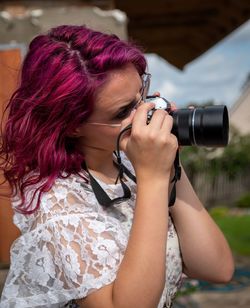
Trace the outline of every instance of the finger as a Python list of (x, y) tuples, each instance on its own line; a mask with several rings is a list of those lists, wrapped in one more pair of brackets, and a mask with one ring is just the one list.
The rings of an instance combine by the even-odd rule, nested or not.
[(176, 103), (174, 102), (170, 102), (171, 107), (171, 111), (177, 110)]
[(153, 93), (154, 96), (158, 96), (159, 97), (160, 96), (160, 92), (157, 91)]
[(128, 117), (121, 122), (121, 129), (119, 130), (122, 130), (126, 127), (132, 123), (134, 115), (136, 111), (135, 109), (133, 110), (132, 111)]
[[(131, 129), (128, 129), (126, 132), (121, 135), (120, 144), (120, 148), (123, 152), (124, 151), (126, 150), (126, 146), (129, 139), (131, 133)], [(121, 123), (121, 127), (120, 132), (131, 124), (132, 124), (133, 118), (136, 111), (134, 108), (130, 114), (128, 118), (124, 119)]]
[(171, 116), (167, 114), (166, 115), (162, 124), (162, 125), (161, 129), (165, 131), (165, 132), (170, 134), (172, 130), (173, 124), (173, 120), (172, 116)]
[(132, 129), (135, 130), (139, 129), (140, 130), (142, 126), (147, 126), (147, 115), (149, 111), (155, 107), (155, 104), (150, 102), (151, 103), (143, 103), (143, 104), (139, 106), (134, 115), (133, 120), (133, 124)]
[(168, 113), (164, 110), (156, 110), (153, 114), (149, 124), (152, 129), (156, 129), (157, 130), (161, 128), (163, 124), (165, 117), (167, 114)]

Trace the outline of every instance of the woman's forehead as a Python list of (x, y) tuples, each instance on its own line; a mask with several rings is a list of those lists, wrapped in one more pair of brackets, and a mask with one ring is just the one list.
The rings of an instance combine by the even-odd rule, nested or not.
[(110, 71), (107, 81), (97, 95), (96, 106), (99, 109), (98, 107), (109, 107), (109, 105), (112, 110), (112, 107), (121, 104), (127, 103), (136, 98), (136, 96), (140, 91), (142, 85), (142, 81), (140, 76), (136, 69), (132, 65), (122, 69)]

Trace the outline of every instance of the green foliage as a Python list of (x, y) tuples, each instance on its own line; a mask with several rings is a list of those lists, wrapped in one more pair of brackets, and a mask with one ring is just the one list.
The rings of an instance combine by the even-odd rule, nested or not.
[(188, 280), (185, 280), (181, 287), (181, 289), (177, 292), (176, 297), (177, 298), (181, 297), (182, 296), (186, 296), (191, 294), (199, 290), (198, 280), (190, 279), (186, 279)]
[(250, 208), (250, 193), (247, 193), (243, 195), (235, 202), (235, 206), (241, 208)]
[(214, 218), (216, 222), (219, 226), (227, 239), (232, 250), (234, 254), (239, 255), (250, 256), (250, 215), (239, 216), (227, 215), (223, 217)]
[(193, 147), (183, 147), (181, 151), (181, 159), (184, 166), (189, 176), (194, 177), (194, 174), (198, 172), (201, 173), (205, 173), (209, 176), (212, 182), (219, 174), (223, 174), (230, 179), (236, 178), (240, 174), (245, 172), (249, 169), (250, 163), (250, 135), (241, 136), (234, 128), (231, 128), (231, 132), (230, 141), (227, 147), (223, 148), (215, 148), (211, 149), (199, 147), (191, 146)]
[(227, 216), (229, 211), (229, 208), (225, 206), (218, 206), (213, 208), (209, 210), (210, 215), (214, 218), (212, 219), (217, 219)]
[(244, 136), (240, 135), (232, 128), (231, 133), (232, 131), (229, 145), (225, 148), (223, 154), (217, 159), (218, 165), (221, 171), (228, 175), (229, 178), (233, 179), (239, 174), (246, 170), (250, 165), (250, 136)]
[(204, 167), (204, 163), (206, 162), (206, 149), (197, 147), (193, 146), (195, 147), (183, 147), (180, 152), (181, 160), (191, 180), (194, 178), (197, 173), (202, 172)]

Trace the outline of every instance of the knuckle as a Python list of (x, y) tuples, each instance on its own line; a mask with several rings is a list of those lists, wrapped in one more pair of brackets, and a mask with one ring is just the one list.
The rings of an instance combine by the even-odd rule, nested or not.
[(154, 114), (154, 115), (159, 117), (163, 117), (167, 115), (167, 112), (165, 110), (159, 109), (155, 111)]
[(167, 134), (162, 134), (159, 138), (160, 143), (165, 146), (168, 145), (169, 141), (169, 138)]
[(139, 130), (137, 129), (136, 129), (132, 130), (131, 138), (132, 137), (134, 139), (139, 139), (141, 135)]
[(178, 141), (175, 135), (174, 135), (170, 133), (171, 134), (162, 134), (160, 138), (159, 138), (161, 143), (166, 146), (168, 146), (174, 149), (176, 148), (177, 150), (178, 146)]
[(165, 134), (161, 136), (161, 140), (162, 144), (167, 145), (171, 144), (171, 138), (170, 134)]
[(148, 137), (149, 141), (153, 142), (154, 141), (156, 140), (157, 136), (156, 132), (152, 130), (150, 130), (148, 134)]
[(171, 144), (173, 147), (173, 148), (177, 150), (178, 146), (178, 141), (177, 137), (173, 134), (170, 134), (171, 138)]
[(131, 134), (131, 138), (137, 143), (138, 142), (143, 142), (143, 141), (145, 138), (145, 131), (143, 129), (137, 128), (133, 130)]
[(157, 109), (155, 112), (155, 114), (159, 114), (164, 115), (166, 114), (166, 111), (162, 109)]
[(173, 117), (168, 114), (166, 116), (166, 120), (167, 120), (171, 128), (173, 127)]

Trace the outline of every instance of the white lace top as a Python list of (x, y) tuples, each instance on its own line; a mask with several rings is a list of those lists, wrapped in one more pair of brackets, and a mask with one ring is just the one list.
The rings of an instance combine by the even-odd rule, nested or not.
[[(22, 235), (13, 243), (11, 250), (11, 266), (4, 287), (0, 304), (1, 308), (47, 307), (45, 308), (68, 307), (67, 303), (73, 299), (83, 298), (94, 291), (114, 281), (125, 252), (132, 223), (136, 194), (136, 184), (129, 178), (127, 183), (131, 190), (132, 196), (128, 201), (112, 206), (107, 209), (99, 205), (90, 185), (85, 183), (79, 175), (73, 175), (66, 179), (57, 179), (51, 190), (43, 194), (39, 210), (30, 215), (25, 215), (15, 212), (14, 217), (14, 222), (21, 231)], [(182, 264), (178, 240), (171, 218), (169, 218), (169, 226), (166, 258), (167, 280), (158, 308), (162, 308), (165, 303), (169, 307), (180, 283), (182, 271)], [(98, 181), (112, 199), (124, 193), (120, 184), (110, 185)], [(15, 206), (17, 199), (12, 204)]]

